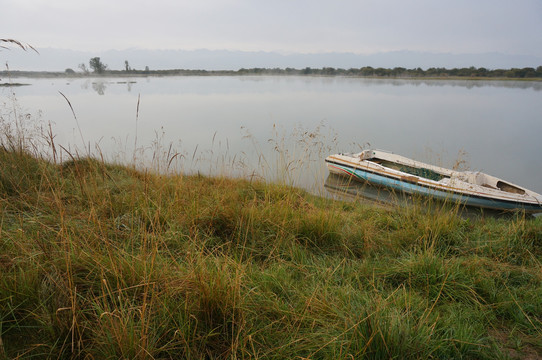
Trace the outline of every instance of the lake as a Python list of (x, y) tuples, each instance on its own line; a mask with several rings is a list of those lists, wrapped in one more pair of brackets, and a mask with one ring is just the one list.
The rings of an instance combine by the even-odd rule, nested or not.
[(261, 178), (271, 181), (282, 181), (319, 192), (327, 174), (322, 160), (330, 153), (358, 151), (369, 147), (387, 150), (422, 161), (449, 167), (460, 161), (463, 168), (483, 171), (542, 193), (542, 82), (459, 80), (366, 79), (362, 78), (275, 76), (195, 76), (180, 77), (13, 79), (31, 86), (0, 89), (1, 100), (20, 114), (30, 114), (25, 121), (44, 124), (51, 122), (56, 144), (61, 145), (73, 154), (101, 156), (108, 160), (152, 167), (159, 171), (172, 171)]

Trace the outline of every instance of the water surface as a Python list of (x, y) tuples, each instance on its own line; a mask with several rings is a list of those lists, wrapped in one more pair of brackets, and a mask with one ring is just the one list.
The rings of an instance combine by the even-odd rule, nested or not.
[[(18, 105), (23, 111), (44, 122), (53, 122), (55, 141), (71, 151), (99, 153), (107, 159), (127, 162), (152, 163), (163, 171), (168, 165), (178, 171), (264, 177), (269, 180), (281, 179), (311, 189), (320, 189), (327, 174), (323, 166), (323, 158), (330, 153), (358, 151), (362, 148), (372, 147), (387, 150), (420, 160), (448, 167), (459, 161), (472, 170), (480, 170), (542, 193), (542, 144), (539, 139), (542, 132), (542, 82), (450, 80), (393, 80), (329, 77), (247, 77), (211, 76), (197, 77), (15, 79), (32, 85), (0, 90), (4, 102), (13, 90)], [(66, 100), (59, 92), (67, 97), (75, 113), (75, 118)]]

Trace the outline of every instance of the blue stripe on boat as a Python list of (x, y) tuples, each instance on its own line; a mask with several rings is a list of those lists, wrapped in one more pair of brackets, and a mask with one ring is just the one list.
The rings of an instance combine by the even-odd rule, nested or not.
[(504, 210), (521, 209), (527, 211), (532, 211), (541, 210), (542, 205), (530, 204), (512, 201), (498, 200), (476, 196), (459, 194), (448, 191), (444, 191), (421, 185), (400, 180), (357, 168), (350, 167), (342, 165), (336, 163), (328, 162), (329, 165), (343, 173), (362, 181), (366, 181), (381, 186), (391, 188), (395, 190), (419, 195), (432, 197), (440, 200), (444, 200), (456, 202), (469, 206), (481, 207), (493, 209)]

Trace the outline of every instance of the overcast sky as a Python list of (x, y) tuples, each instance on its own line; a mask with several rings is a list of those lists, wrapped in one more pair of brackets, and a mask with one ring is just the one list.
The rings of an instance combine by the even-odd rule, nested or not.
[(13, 38), (40, 48), (48, 47), (88, 51), (121, 50), (130, 48), (151, 49), (220, 49), (254, 51), (275, 51), (283, 53), (349, 52), (365, 54), (401, 50), (453, 53), (479, 53), (490, 52), (542, 56), (542, 0), (316, 0), (64, 0), (1, 0), (1, 13), (0, 38)]

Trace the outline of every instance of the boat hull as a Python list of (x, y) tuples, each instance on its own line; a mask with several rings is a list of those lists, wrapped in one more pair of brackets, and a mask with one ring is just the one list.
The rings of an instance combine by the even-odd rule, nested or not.
[(419, 181), (419, 178), (384, 170), (380, 171), (369, 166), (364, 166), (364, 161), (360, 161), (359, 167), (358, 165), (346, 162), (338, 161), (329, 156), (326, 160), (327, 165), (330, 172), (343, 176), (349, 177), (357, 181), (385, 187), (400, 192), (427, 197), (444, 201), (456, 203), (467, 206), (496, 210), (505, 211), (519, 210), (531, 213), (542, 212), (542, 204), (539, 202), (532, 202), (520, 201), (513, 199), (501, 199), (494, 197), (481, 195), (473, 191), (472, 193), (455, 191), (453, 187), (437, 184), (430, 181)]

